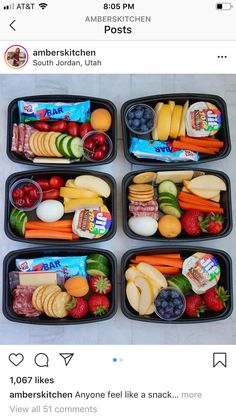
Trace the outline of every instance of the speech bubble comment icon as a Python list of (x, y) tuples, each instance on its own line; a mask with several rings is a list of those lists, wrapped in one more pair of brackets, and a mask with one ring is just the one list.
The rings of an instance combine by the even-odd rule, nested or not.
[(48, 356), (44, 353), (39, 353), (35, 356), (34, 360), (35, 364), (39, 367), (48, 367), (49, 365), (49, 360)]

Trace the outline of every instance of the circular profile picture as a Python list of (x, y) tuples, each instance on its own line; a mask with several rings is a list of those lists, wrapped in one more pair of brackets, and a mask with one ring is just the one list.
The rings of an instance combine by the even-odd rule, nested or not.
[(19, 45), (12, 45), (6, 50), (5, 55), (5, 61), (8, 66), (14, 69), (19, 69), (25, 66), (28, 61), (28, 53), (26, 49), (23, 46)]

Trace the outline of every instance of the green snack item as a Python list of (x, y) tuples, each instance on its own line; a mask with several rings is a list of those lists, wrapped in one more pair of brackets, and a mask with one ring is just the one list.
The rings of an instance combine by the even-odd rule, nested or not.
[(188, 279), (182, 274), (177, 274), (177, 275), (170, 277), (167, 281), (169, 286), (176, 288), (177, 290), (181, 292), (185, 295), (189, 293), (192, 289), (191, 285)]
[(109, 263), (109, 261), (107, 257), (101, 254), (90, 254), (87, 258), (86, 263), (88, 264), (93, 263), (95, 262), (100, 263), (107, 266)]
[(108, 275), (109, 273), (109, 268), (101, 263), (95, 262), (91, 263), (89, 263), (88, 267), (87, 265), (86, 273), (91, 276), (100, 276), (104, 277)]

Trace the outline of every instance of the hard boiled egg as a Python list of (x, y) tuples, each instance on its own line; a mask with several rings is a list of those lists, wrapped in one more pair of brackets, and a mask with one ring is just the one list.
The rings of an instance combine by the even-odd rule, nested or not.
[(64, 207), (62, 203), (56, 200), (47, 200), (45, 201), (40, 203), (36, 210), (36, 214), (38, 218), (42, 221), (47, 222), (53, 222), (57, 221), (63, 217), (64, 213)]
[(143, 236), (147, 236), (145, 237), (151, 236), (155, 234), (158, 228), (158, 224), (156, 220), (154, 218), (147, 216), (141, 216), (139, 217), (131, 217), (128, 222), (129, 227), (134, 233)]

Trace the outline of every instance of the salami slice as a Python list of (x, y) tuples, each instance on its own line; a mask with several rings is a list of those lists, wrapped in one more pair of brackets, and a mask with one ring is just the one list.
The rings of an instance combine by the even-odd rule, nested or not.
[(15, 313), (19, 315), (23, 315), (27, 317), (36, 317), (40, 315), (41, 313), (34, 308), (32, 304), (32, 297), (36, 287), (28, 286), (24, 286), (18, 285), (13, 291), (13, 309)]

